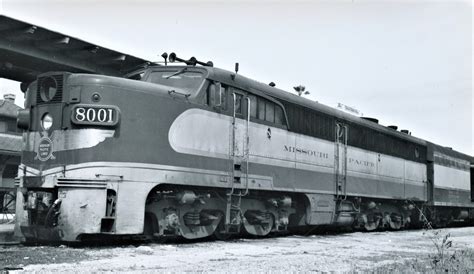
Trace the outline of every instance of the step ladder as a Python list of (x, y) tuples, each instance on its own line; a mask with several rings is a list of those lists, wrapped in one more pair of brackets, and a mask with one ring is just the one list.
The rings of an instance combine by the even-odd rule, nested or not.
[(240, 233), (240, 229), (242, 221), (242, 216), (241, 207), (242, 197), (246, 194), (247, 190), (242, 189), (242, 181), (247, 180), (246, 175), (242, 170), (242, 165), (243, 157), (239, 157), (233, 154), (233, 163), (232, 174), (231, 181), (232, 179), (231, 187), (227, 192), (225, 228), (226, 233), (233, 234)]
[(225, 228), (225, 232), (229, 234), (236, 234), (240, 233), (240, 229), (242, 222), (242, 216), (241, 207), (242, 195), (241, 190), (237, 190), (233, 193), (229, 193), (227, 197), (226, 212)]

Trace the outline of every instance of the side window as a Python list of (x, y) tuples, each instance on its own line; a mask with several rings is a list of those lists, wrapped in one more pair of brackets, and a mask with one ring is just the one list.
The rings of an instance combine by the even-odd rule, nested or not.
[(260, 98), (258, 100), (258, 116), (257, 118), (261, 120), (265, 120), (265, 100)]
[(223, 109), (227, 109), (227, 92), (228, 88), (227, 87), (222, 85), (220, 88), (219, 93), (220, 104), (222, 108)]
[(275, 108), (275, 123), (277, 124), (284, 125), (284, 116), (282, 108), (280, 106), (276, 105)]
[(256, 96), (252, 95), (249, 95), (250, 103), (250, 116), (254, 118), (257, 118), (257, 100)]
[(269, 122), (274, 122), (274, 107), (275, 107), (274, 103), (267, 101), (266, 100), (265, 107), (265, 120)]
[(238, 93), (235, 93), (235, 110), (236, 114), (240, 114), (244, 113), (242, 111), (242, 103), (243, 95)]
[(207, 104), (210, 106), (217, 106), (222, 107), (220, 108), (224, 110), (227, 108), (226, 99), (227, 90), (226, 87), (219, 84), (211, 84), (208, 89), (207, 100)]

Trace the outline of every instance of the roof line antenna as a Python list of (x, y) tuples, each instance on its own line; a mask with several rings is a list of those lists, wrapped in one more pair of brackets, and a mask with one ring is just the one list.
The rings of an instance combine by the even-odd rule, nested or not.
[(167, 52), (164, 52), (161, 56), (163, 59), (164, 57), (165, 66), (167, 66), (167, 60), (168, 56)]
[(235, 74), (231, 74), (232, 81), (233, 80), (235, 80), (235, 78), (239, 70), (239, 64), (237, 61), (235, 64)]

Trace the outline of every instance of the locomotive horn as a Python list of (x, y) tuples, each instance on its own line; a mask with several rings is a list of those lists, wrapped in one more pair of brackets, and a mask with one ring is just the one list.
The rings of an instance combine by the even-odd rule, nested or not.
[(189, 60), (185, 60), (181, 58), (177, 57), (177, 56), (174, 52), (170, 54), (168, 58), (169, 62), (172, 63), (176, 62), (176, 61), (184, 63), (187, 65), (191, 65), (195, 66), (197, 61), (195, 57), (191, 57)]
[(176, 55), (173, 51), (168, 57), (168, 61), (171, 63), (174, 63), (176, 60)]
[(168, 56), (167, 52), (164, 52), (161, 56), (163, 59), (164, 57), (165, 67), (167, 64), (167, 60)]
[(205, 62), (207, 63), (198, 60), (194, 57), (191, 57), (189, 61), (194, 63), (192, 64), (195, 66), (197, 64), (201, 65), (202, 66), (208, 66), (213, 67), (213, 62), (211, 61)]
[(186, 63), (186, 64), (194, 66), (197, 66), (195, 65), (199, 62), (198, 61), (194, 56), (190, 58)]
[(205, 63), (196, 59), (195, 57), (191, 57), (189, 60), (185, 60), (181, 58), (177, 57), (177, 56), (173, 51), (168, 57), (168, 61), (171, 63), (176, 62), (176, 61), (184, 63), (187, 65), (197, 66), (195, 65), (198, 64), (204, 66), (208, 66), (212, 67), (213, 66), (213, 62), (211, 61), (209, 61)]

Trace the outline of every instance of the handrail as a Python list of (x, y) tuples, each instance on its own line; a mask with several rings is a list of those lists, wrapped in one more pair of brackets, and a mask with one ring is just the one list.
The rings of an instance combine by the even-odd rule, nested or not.
[(249, 170), (249, 133), (250, 115), (251, 105), (251, 101), (249, 97), (246, 97), (247, 103), (247, 112), (246, 131), (246, 148), (245, 152), (246, 166), (245, 174), (246, 178), (246, 189), (243, 195), (244, 196), (248, 194), (249, 192), (249, 182), (248, 178)]
[(229, 195), (233, 195), (234, 193), (235, 184), (234, 179), (234, 170), (235, 150), (235, 132), (236, 112), (235, 106), (236, 100), (236, 94), (234, 93), (232, 93), (233, 99), (233, 104), (232, 109), (233, 109), (232, 128), (232, 145), (231, 149), (232, 155), (232, 164), (231, 168), (232, 172), (231, 181), (231, 190), (229, 194)]
[(175, 94), (183, 96), (187, 99), (187, 98), (191, 96), (191, 93), (186, 93), (178, 92), (174, 90), (168, 90), (168, 94), (170, 95)]

